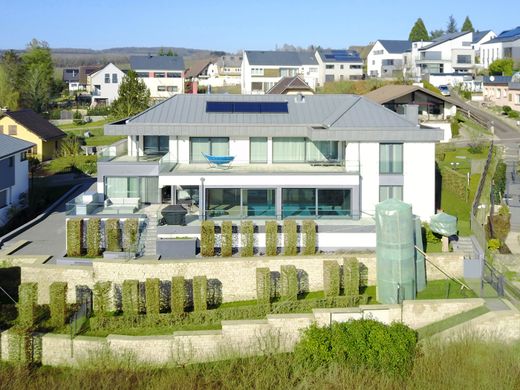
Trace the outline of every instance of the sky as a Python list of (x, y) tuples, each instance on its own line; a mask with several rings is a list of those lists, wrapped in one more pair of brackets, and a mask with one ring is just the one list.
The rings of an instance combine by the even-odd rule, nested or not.
[(182, 0), (82, 0), (0, 0), (2, 19), (0, 26), (0, 49), (23, 49), (33, 37), (48, 42), (51, 48), (80, 48), (101, 49), (130, 46), (141, 47), (181, 47), (236, 52), (243, 49), (260, 50), (272, 50), (285, 43), (305, 47), (311, 44), (340, 49), (353, 45), (364, 45), (379, 39), (406, 39), (417, 18), (422, 17), (428, 31), (445, 28), (450, 15), (454, 16), (460, 29), (466, 16), (470, 17), (475, 29), (484, 30), (492, 29), (497, 33), (520, 25), (520, 0), (502, 0), (495, 6), (492, 2), (481, 0), (439, 0), (427, 2), (396, 0), (233, 0)]

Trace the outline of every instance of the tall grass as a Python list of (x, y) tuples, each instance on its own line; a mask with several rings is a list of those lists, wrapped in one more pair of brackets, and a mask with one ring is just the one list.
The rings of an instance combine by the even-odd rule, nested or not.
[(286, 389), (290, 388), (309, 389), (339, 389), (348, 388), (371, 389), (520, 389), (520, 343), (508, 345), (497, 341), (483, 341), (474, 335), (467, 335), (451, 342), (431, 341), (424, 344), (410, 375), (403, 379), (399, 379), (366, 369), (353, 369), (340, 363), (311, 372), (296, 365), (292, 354), (282, 354), (251, 358), (237, 359), (172, 368), (166, 367), (155, 367), (138, 364), (130, 355), (117, 359), (107, 357), (86, 363), (78, 369), (62, 368), (23, 368), (0, 364), (0, 389), (39, 389), (43, 388), (78, 389), (193, 389)]

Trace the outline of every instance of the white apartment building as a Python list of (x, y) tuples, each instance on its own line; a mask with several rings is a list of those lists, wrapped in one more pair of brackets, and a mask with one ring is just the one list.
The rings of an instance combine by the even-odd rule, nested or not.
[(105, 105), (111, 105), (119, 96), (119, 87), (125, 75), (125, 73), (112, 63), (110, 63), (100, 70), (88, 76), (88, 85), (87, 90), (92, 94), (92, 106)]
[(370, 77), (379, 77), (377, 78), (393, 77), (397, 76), (397, 73), (402, 74), (404, 67), (404, 57), (405, 53), (410, 51), (412, 46), (412, 42), (405, 40), (377, 40), (367, 56), (367, 75)]
[(520, 61), (520, 26), (513, 29), (504, 31), (497, 36), (497, 37), (486, 42), (481, 45), (480, 50), (481, 62), (486, 69), (492, 62), (498, 59), (511, 58), (515, 61)]
[(357, 52), (352, 50), (316, 50), (315, 55), (319, 65), (319, 70), (318, 85), (323, 86), (326, 82), (330, 82), (348, 80), (358, 80), (362, 79), (363, 73), (363, 61)]

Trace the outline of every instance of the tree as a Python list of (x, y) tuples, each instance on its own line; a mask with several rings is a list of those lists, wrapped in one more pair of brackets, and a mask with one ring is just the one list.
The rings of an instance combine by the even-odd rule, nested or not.
[(4, 64), (0, 64), (0, 107), (6, 107), (11, 110), (17, 110), (19, 107), (19, 93), (16, 89), (11, 86), (11, 84), (8, 73), (5, 68)]
[(165, 56), (166, 54), (163, 48), (161, 46), (159, 53), (158, 51), (158, 56)]
[(505, 58), (507, 59), (498, 59), (492, 62), (489, 66), (489, 71), (490, 75), (495, 75), (512, 76), (513, 72), (513, 68), (514, 64), (513, 59), (509, 58)]
[(54, 68), (50, 49), (45, 41), (40, 41), (33, 39), (27, 46), (27, 50), (22, 56), (22, 67), (23, 71), (22, 90), (22, 101), (25, 107), (29, 107), (38, 112), (42, 112), (47, 106), (50, 100), (53, 83)]
[(446, 29), (446, 33), (454, 33), (458, 31), (457, 26), (457, 24), (455, 19), (452, 14), (451, 16), (450, 14), (448, 21)]
[(414, 42), (423, 41), (428, 41), (429, 39), (428, 33), (423, 21), (421, 18), (418, 18), (410, 32), (408, 40)]
[(470, 32), (475, 32), (474, 28), (470, 19), (469, 20), (469, 16), (466, 16), (466, 17), (463, 24), (461, 31)]
[(440, 29), (436, 29), (438, 30), (434, 30), (430, 31), (430, 39), (433, 40), (440, 37), (445, 34), (444, 30)]
[(130, 70), (124, 77), (119, 88), (119, 98), (112, 103), (111, 112), (114, 117), (119, 118), (124, 118), (132, 116), (148, 108), (150, 104), (150, 92), (143, 81), (138, 79), (137, 74), (135, 71)]
[(166, 54), (166, 56), (177, 56), (177, 53), (176, 53), (170, 48)]

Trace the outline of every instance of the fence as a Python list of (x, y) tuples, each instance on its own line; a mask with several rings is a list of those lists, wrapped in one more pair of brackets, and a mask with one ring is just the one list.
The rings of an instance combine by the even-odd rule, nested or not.
[(490, 130), (493, 125), (493, 122), (490, 122), (482, 116), (479, 116), (478, 112), (473, 112), (469, 110), (459, 106), (458, 108), (457, 106), (457, 113), (460, 113), (469, 119), (473, 120), (474, 121), (481, 126), (487, 129), (488, 130)]
[(505, 297), (518, 308), (520, 309), (520, 289), (516, 286), (510, 281), (500, 272), (490, 264), (485, 261), (483, 269), (483, 275), (481, 287), (483, 290), (484, 286), (484, 283), (488, 283), (497, 293), (501, 297)]
[(92, 312), (92, 295), (91, 291), (87, 290), (82, 290), (80, 296), (78, 297), (80, 301), (79, 305), (77, 309), (72, 315), (70, 321), (71, 357), (74, 357), (74, 337), (79, 334), (90, 316)]

